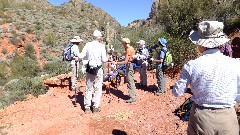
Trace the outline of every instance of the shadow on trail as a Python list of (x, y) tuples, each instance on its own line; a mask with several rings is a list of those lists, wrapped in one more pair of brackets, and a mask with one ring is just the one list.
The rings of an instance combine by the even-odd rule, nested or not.
[(118, 130), (119, 129), (115, 129), (112, 131), (112, 135), (126, 135), (128, 134), (124, 131)]
[(147, 91), (148, 92), (153, 93), (158, 89), (156, 85), (149, 85), (146, 87), (142, 87), (141, 88), (140, 83), (135, 83), (136, 89), (141, 90)]
[(84, 97), (83, 92), (79, 91), (76, 93), (76, 105), (75, 102), (75, 94), (73, 93), (72, 95), (68, 95), (69, 99), (71, 100), (74, 107), (76, 107), (78, 103), (80, 105), (82, 110), (84, 110)]
[(108, 89), (108, 88), (105, 87), (107, 86), (103, 86), (102, 88), (104, 92), (105, 90), (106, 94), (112, 94), (118, 98), (120, 98), (124, 100), (130, 99), (129, 98), (129, 96), (128, 95), (124, 95), (122, 91), (118, 89), (112, 88)]

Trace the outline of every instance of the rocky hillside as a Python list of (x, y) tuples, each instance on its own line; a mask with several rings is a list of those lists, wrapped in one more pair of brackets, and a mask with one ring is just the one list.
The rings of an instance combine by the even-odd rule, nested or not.
[[(120, 24), (113, 18), (104, 11), (82, 0), (72, 0), (59, 6), (54, 6), (50, 4), (47, 0), (2, 0), (1, 7), (0, 17), (1, 31), (1, 38), (11, 41), (13, 40), (17, 42), (14, 50), (25, 46), (25, 44), (18, 45), (22, 41), (26, 38), (26, 35), (23, 37), (24, 34), (33, 34), (32, 41), (38, 41), (41, 48), (41, 52), (47, 55), (51, 52), (53, 52), (49, 54), (56, 54), (53, 56), (48, 57), (59, 57), (61, 54), (62, 48), (74, 35), (78, 35), (86, 42), (90, 41), (92, 36), (92, 32), (96, 29), (106, 32), (107, 23), (109, 24), (108, 26), (109, 38), (113, 39), (113, 33), (116, 32), (116, 29), (121, 29)], [(1, 49), (9, 45), (5, 46), (1, 45)], [(0, 54), (3, 55), (2, 52), (1, 50)], [(0, 59), (6, 59), (1, 57)]]

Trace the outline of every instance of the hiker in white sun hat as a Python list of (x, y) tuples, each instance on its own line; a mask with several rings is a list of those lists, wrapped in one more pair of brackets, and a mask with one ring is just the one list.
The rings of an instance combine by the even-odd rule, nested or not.
[(147, 66), (148, 64), (147, 59), (149, 56), (149, 52), (147, 48), (146, 49), (145, 41), (143, 40), (139, 40), (137, 43), (139, 48), (138, 49), (136, 55), (138, 56), (137, 59), (137, 63), (140, 67), (139, 69), (140, 81), (140, 87), (143, 88), (147, 88)]
[[(211, 135), (215, 134), (220, 135), (239, 135), (239, 126), (236, 113), (234, 106), (240, 99), (239, 95), (240, 93), (240, 70), (238, 69), (240, 66), (240, 62), (237, 60), (224, 55), (220, 51), (219, 47), (230, 40), (224, 35), (223, 31), (224, 25), (222, 22), (214, 21), (203, 21), (198, 24), (198, 28), (196, 31), (192, 31), (189, 36), (190, 40), (196, 45), (198, 50), (202, 55), (197, 58), (198, 59), (188, 61), (183, 67), (179, 79), (175, 84), (172, 91), (173, 95), (177, 96), (181, 96), (185, 93), (191, 93), (192, 95), (191, 100), (194, 102), (191, 109), (188, 125), (187, 134), (190, 135)], [(187, 90), (187, 89), (190, 84), (191, 91)]]
[(72, 43), (71, 52), (72, 59), (71, 62), (72, 73), (71, 82), (71, 90), (73, 90), (77, 88), (77, 80), (79, 67), (79, 63), (78, 56), (80, 55), (78, 46), (80, 45), (80, 42), (84, 41), (78, 36), (74, 36), (73, 39), (70, 39), (71, 45)]
[[(86, 43), (81, 53), (79, 58), (82, 59), (85, 57), (87, 57), (88, 62), (86, 72), (86, 89), (84, 97), (84, 103), (85, 113), (89, 113), (90, 112), (90, 108), (93, 107), (93, 113), (96, 113), (100, 112), (100, 104), (102, 93), (103, 73), (103, 69), (102, 67), (103, 63), (108, 61), (108, 59), (106, 55), (105, 45), (103, 44), (102, 43), (102, 33), (98, 30), (96, 30), (93, 32), (93, 36), (94, 40), (90, 42)], [(93, 106), (91, 105), (93, 102)]]

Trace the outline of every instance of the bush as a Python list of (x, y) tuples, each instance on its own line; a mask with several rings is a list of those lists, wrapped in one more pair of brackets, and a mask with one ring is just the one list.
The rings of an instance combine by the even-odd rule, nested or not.
[(49, 62), (44, 65), (43, 70), (44, 73), (53, 75), (53, 76), (61, 74), (69, 73), (71, 70), (71, 65), (70, 67), (69, 63), (63, 62), (59, 60), (54, 60), (56, 61)]
[(28, 77), (34, 77), (38, 75), (40, 71), (40, 68), (37, 61), (34, 60), (27, 57), (21, 56), (15, 56), (13, 60), (11, 64), (10, 63), (12, 73), (11, 78)]
[(5, 48), (3, 48), (1, 52), (2, 53), (5, 55), (6, 53), (7, 55), (7, 49)]
[(46, 34), (44, 38), (43, 37), (43, 42), (44, 44), (51, 45), (53, 47), (56, 43), (56, 39), (55, 34), (51, 32), (51, 33)]
[(10, 38), (11, 45), (12, 44), (18, 46), (21, 42), (21, 40), (15, 37), (14, 37)]
[(36, 60), (36, 55), (35, 57), (36, 52), (32, 44), (31, 43), (27, 43), (27, 45), (25, 47), (25, 56), (30, 58), (34, 60)]
[(26, 97), (26, 95), (30, 94), (36, 97), (47, 92), (47, 90), (45, 86), (43, 86), (43, 80), (40, 78), (31, 78), (27, 77), (29, 78), (14, 79), (9, 82), (3, 87), (2, 94), (0, 94), (0, 108), (2, 108), (11, 104), (15, 102), (16, 101), (21, 101), (25, 99)]

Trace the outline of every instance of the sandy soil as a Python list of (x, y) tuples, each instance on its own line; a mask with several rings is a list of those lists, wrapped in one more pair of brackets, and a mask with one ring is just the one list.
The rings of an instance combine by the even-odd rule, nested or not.
[[(83, 110), (83, 105), (85, 86), (85, 81), (79, 82), (79, 85), (82, 86), (77, 96), (77, 106), (74, 108), (74, 97), (73, 99), (74, 92), (70, 91), (68, 87), (51, 87), (47, 93), (36, 98), (30, 96), (26, 101), (18, 102), (0, 111), (0, 131), (7, 134), (14, 135), (55, 135), (59, 134), (64, 135), (71, 135), (75, 134), (86, 135), (123, 135), (121, 134), (134, 135), (156, 134), (163, 135), (177, 135), (186, 134), (187, 122), (183, 122), (173, 113), (180, 104), (184, 102), (189, 95), (185, 95), (177, 98), (172, 95), (170, 89), (164, 94), (156, 97), (153, 92), (156, 88), (155, 84), (157, 80), (151, 76), (153, 75), (149, 72), (148, 77), (148, 88), (144, 89), (139, 89), (138, 86), (139, 78), (137, 72), (135, 75), (137, 90), (136, 92), (137, 96), (137, 102), (133, 103), (125, 103), (124, 100), (128, 98), (128, 92), (125, 83), (118, 87), (119, 90), (113, 89), (109, 93), (103, 92), (101, 103), (101, 112), (94, 114), (93, 113), (85, 114)], [(167, 78), (167, 87), (173, 84), (174, 80)]]

